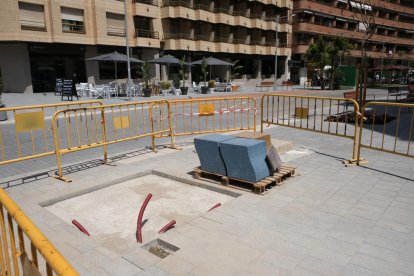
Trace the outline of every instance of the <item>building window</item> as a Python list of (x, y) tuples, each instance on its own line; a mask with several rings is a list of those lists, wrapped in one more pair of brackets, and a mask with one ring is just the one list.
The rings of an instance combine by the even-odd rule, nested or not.
[(46, 31), (46, 27), (44, 13), (44, 7), (45, 6), (36, 4), (21, 2), (18, 3), (19, 7), (20, 23), (22, 31), (23, 30), (24, 30)]
[(111, 36), (125, 36), (125, 26), (124, 15), (106, 12), (107, 28), (107, 34)]
[(84, 14), (83, 10), (71, 8), (63, 7), (61, 7), (61, 12), (62, 28), (63, 32), (81, 33), (85, 33), (84, 18)]

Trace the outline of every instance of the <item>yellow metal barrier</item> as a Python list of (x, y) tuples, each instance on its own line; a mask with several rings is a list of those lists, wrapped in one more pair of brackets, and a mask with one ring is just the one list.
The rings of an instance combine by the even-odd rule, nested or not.
[[(393, 103), (383, 102), (369, 102), (364, 105), (360, 121), (360, 127), (358, 149), (358, 160), (360, 160), (361, 147), (373, 149), (409, 157), (414, 157), (414, 150), (411, 145), (413, 141), (414, 109), (414, 104)], [(368, 135), (364, 134), (368, 131)]]
[(169, 101), (171, 108), (173, 121), (174, 135), (179, 136), (207, 133), (222, 132), (242, 130), (252, 130), (256, 131), (256, 118), (257, 114), (256, 105), (256, 100), (251, 97), (230, 97), (226, 98), (211, 98), (195, 99), (177, 100)]
[(359, 106), (357, 102), (351, 99), (341, 98), (320, 97), (306, 96), (298, 96), (282, 94), (267, 94), (262, 96), (261, 103), (261, 131), (262, 133), (264, 124), (270, 125), (271, 124), (284, 126), (333, 135), (354, 139), (352, 159), (347, 161), (350, 163), (356, 162), (357, 136), (358, 122), (359, 110)]
[[(55, 154), (54, 148), (49, 145), (51, 140), (53, 140), (53, 134), (47, 123), (47, 116), (52, 116), (55, 111), (65, 108), (98, 105), (103, 105), (99, 100), (90, 101), (67, 103), (39, 105), (4, 108), (0, 108), (0, 111), (10, 112), (10, 121), (0, 122), (0, 165), (3, 165)], [(12, 140), (14, 136), (16, 142), (8, 145)], [(3, 139), (3, 132), (6, 138), (8, 139)]]
[[(44, 270), (39, 266), (45, 262), (45, 270), (47, 275), (52, 275), (54, 271), (57, 275), (79, 275), (74, 269), (23, 212), (19, 208), (3, 189), (0, 189), (0, 225), (1, 229), (0, 250), (0, 257), (1, 275), (37, 275), (30, 272)], [(38, 251), (43, 256), (43, 260), (38, 258)], [(25, 245), (28, 240), (31, 246)], [(21, 262), (19, 265), (19, 258)]]
[(174, 140), (172, 126), (170, 106), (167, 101), (148, 101), (144, 102), (139, 102), (99, 106), (62, 110), (58, 111), (53, 115), (52, 124), (58, 169), (58, 178), (65, 181), (71, 181), (63, 177), (61, 161), (61, 156), (68, 153), (99, 147), (103, 147), (104, 157), (104, 163), (107, 159), (107, 146), (113, 144), (150, 136), (152, 137), (152, 146), (155, 150), (155, 138), (161, 136), (166, 133), (171, 137), (171, 146), (174, 147)]

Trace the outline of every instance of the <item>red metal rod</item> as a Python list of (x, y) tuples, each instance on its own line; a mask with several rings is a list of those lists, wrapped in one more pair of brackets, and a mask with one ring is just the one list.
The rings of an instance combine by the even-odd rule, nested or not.
[(73, 224), (82, 232), (88, 236), (90, 236), (89, 232), (77, 221), (76, 220), (72, 220), (72, 224)]
[(221, 206), (221, 203), (217, 203), (217, 204), (213, 206), (213, 207), (208, 210), (209, 211), (210, 211)]
[(175, 222), (177, 221), (173, 220), (171, 221), (167, 224), (160, 230), (159, 231), (158, 233), (160, 234), (165, 232), (169, 230), (171, 228), (177, 223)]
[(136, 234), (136, 238), (137, 242), (142, 243), (142, 234), (141, 230), (142, 226), (142, 220), (145, 209), (148, 203), (152, 197), (152, 195), (153, 194), (149, 193), (146, 198), (141, 207), (138, 218), (137, 225)]

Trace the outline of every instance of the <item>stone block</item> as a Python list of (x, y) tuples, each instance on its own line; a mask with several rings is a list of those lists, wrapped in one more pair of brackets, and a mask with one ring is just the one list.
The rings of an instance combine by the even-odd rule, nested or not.
[(245, 138), (252, 139), (261, 140), (266, 142), (266, 148), (268, 152), (270, 150), (272, 146), (272, 142), (270, 138), (270, 136), (271, 135), (258, 132), (243, 131), (243, 132), (232, 134), (232, 136), (240, 138)]
[(232, 178), (235, 178), (251, 182), (257, 182), (266, 177), (269, 176), (269, 170), (265, 161), (266, 155), (266, 145), (264, 141), (241, 138), (237, 138), (226, 141), (220, 143), (220, 151), (227, 169), (227, 175)]
[(268, 166), (270, 175), (274, 175), (272, 174), (279, 169), (282, 164), (282, 161), (275, 147), (273, 146), (271, 146), (267, 153), (266, 158), (266, 162)]
[(225, 164), (220, 153), (220, 143), (235, 138), (227, 135), (214, 134), (210, 134), (212, 135), (207, 135), (202, 137), (196, 138), (194, 140), (195, 147), (199, 158), (202, 170), (222, 175), (227, 175)]

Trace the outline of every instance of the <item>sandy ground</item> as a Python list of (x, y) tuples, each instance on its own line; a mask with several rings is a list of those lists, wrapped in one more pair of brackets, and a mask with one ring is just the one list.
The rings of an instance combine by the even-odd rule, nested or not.
[(144, 219), (149, 219), (143, 227), (143, 242), (147, 243), (156, 238), (159, 230), (170, 221), (175, 219), (178, 227), (187, 223), (205, 213), (217, 203), (223, 204), (233, 199), (233, 197), (171, 180), (155, 175), (148, 175), (80, 196), (68, 199), (45, 208), (69, 224), (74, 218), (83, 225), (95, 240), (104, 246), (120, 254), (125, 254), (137, 244), (135, 236), (138, 213), (145, 198), (149, 192), (153, 195), (144, 214)]

